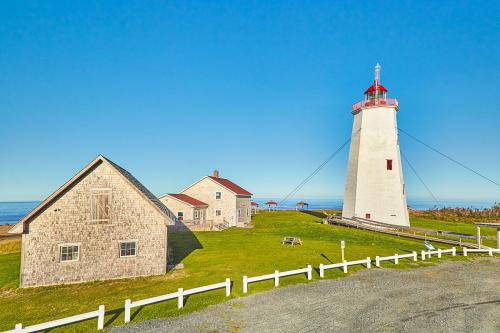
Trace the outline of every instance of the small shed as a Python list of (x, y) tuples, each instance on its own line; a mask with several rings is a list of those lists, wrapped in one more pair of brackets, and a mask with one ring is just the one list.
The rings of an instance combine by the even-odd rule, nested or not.
[(308, 210), (309, 204), (303, 201), (301, 201), (296, 203), (296, 210)]
[(269, 211), (276, 210), (278, 203), (274, 201), (270, 200), (271, 201), (268, 201), (264, 204), (268, 206), (268, 209)]

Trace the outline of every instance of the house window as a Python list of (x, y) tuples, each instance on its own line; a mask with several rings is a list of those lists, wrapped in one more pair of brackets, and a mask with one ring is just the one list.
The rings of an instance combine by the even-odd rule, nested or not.
[(366, 213), (365, 216), (366, 219), (371, 219), (371, 214), (370, 213)]
[(221, 192), (216, 192), (215, 195), (216, 199), (219, 200), (221, 199)]
[(250, 211), (249, 208), (246, 208), (247, 217), (251, 216), (250, 215)]
[(215, 215), (217, 216), (221, 216), (221, 210), (217, 209), (215, 211)]
[(392, 161), (393, 163), (392, 159), (387, 159), (386, 162), (386, 166), (387, 170), (392, 170), (393, 165)]
[(136, 256), (136, 241), (123, 241), (125, 242), (120, 242), (120, 257), (131, 257)]
[(238, 209), (237, 212), (238, 218), (242, 217), (241, 216), (241, 209)]
[(104, 222), (109, 222), (110, 217), (111, 195), (111, 189), (93, 189), (91, 195), (91, 216), (93, 221)]
[(80, 246), (78, 245), (61, 245), (60, 248), (60, 262), (64, 262), (77, 261), (79, 260), (79, 250)]
[(183, 221), (184, 214), (183, 211), (179, 211), (178, 213), (178, 217), (177, 215), (179, 221)]
[(200, 211), (198, 210), (194, 210), (194, 218), (195, 220), (199, 220), (200, 216)]

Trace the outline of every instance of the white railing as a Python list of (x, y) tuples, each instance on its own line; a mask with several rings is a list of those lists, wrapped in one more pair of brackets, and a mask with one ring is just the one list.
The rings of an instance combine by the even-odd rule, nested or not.
[(442, 257), (442, 254), (450, 253), (453, 255), (451, 256), (456, 256), (456, 249), (454, 246), (453, 248), (445, 250), (439, 249), (433, 251), (427, 250), (429, 251), (422, 250), (421, 253), (421, 260), (425, 260), (427, 256), (427, 258), (431, 258), (431, 255), (436, 254), (437, 254), (439, 259), (440, 258)]
[(486, 249), (471, 249), (463, 247), (463, 255), (466, 256), (467, 256), (468, 253), (488, 253), (490, 257), (491, 256), (492, 256), (494, 252), (500, 254), (500, 249), (494, 249), (490, 248)]
[(14, 330), (7, 331), (2, 333), (21, 333), (35, 332), (49, 329), (64, 325), (73, 323), (97, 317), (98, 318), (97, 327), (98, 330), (102, 330), (104, 327), (105, 305), (100, 305), (98, 310), (77, 315), (44, 323), (25, 327), (23, 328), (21, 323), (16, 324)]
[(371, 268), (371, 257), (366, 257), (368, 258), (354, 261), (345, 261), (341, 263), (327, 264), (329, 265), (320, 264), (319, 267), (320, 273), (320, 277), (323, 278), (324, 276), (324, 271), (328, 269), (338, 268), (342, 267), (345, 274), (346, 273), (348, 272), (348, 266), (363, 264), (364, 264), (368, 267), (366, 268)]
[(376, 267), (380, 267), (380, 262), (394, 260), (394, 264), (399, 264), (399, 259), (408, 258), (413, 258), (413, 261), (417, 261), (417, 253), (418, 252), (414, 251), (412, 253), (400, 255), (401, 254), (396, 254), (392, 256), (387, 256), (383, 257), (377, 256), (375, 258), (375, 265)]
[(163, 301), (177, 298), (178, 302), (178, 309), (182, 308), (184, 305), (184, 296), (190, 295), (203, 292), (224, 288), (226, 289), (226, 296), (230, 296), (231, 288), (231, 282), (229, 278), (226, 278), (225, 282), (184, 290), (183, 288), (179, 288), (177, 292), (167, 294), (136, 301), (133, 302), (129, 299), (125, 300), (125, 315), (124, 313), (125, 323), (131, 322), (130, 321), (131, 308), (137, 307), (149, 304), (157, 303)]
[(277, 270), (272, 274), (257, 276), (253, 277), (243, 276), (243, 293), (248, 293), (248, 284), (254, 282), (262, 281), (267, 280), (274, 279), (274, 285), (279, 287), (279, 281), (280, 277), (282, 277), (307, 273), (307, 280), (312, 280), (312, 266), (308, 264), (306, 268), (305, 268), (281, 272)]

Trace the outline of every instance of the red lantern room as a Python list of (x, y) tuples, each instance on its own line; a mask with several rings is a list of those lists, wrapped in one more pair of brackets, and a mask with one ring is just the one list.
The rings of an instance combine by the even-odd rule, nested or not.
[(375, 67), (375, 75), (374, 84), (367, 89), (364, 93), (365, 99), (353, 105), (352, 110), (353, 114), (363, 108), (381, 106), (391, 106), (396, 107), (396, 111), (398, 108), (398, 103), (397, 99), (393, 98), (387, 98), (387, 94), (388, 90), (380, 84), (380, 65), (377, 63)]

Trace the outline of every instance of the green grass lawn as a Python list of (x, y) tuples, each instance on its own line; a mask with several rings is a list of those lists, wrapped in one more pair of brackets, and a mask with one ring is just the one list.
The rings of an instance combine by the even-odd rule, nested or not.
[[(346, 240), (346, 259), (350, 260), (403, 253), (424, 249), (421, 241), (330, 225), (321, 224), (321, 217), (296, 211), (280, 212), (261, 212), (252, 218), (255, 228), (249, 229), (232, 228), (219, 232), (195, 232), (194, 237), (187, 233), (169, 233), (169, 244), (174, 250), (174, 256), (183, 257), (184, 269), (171, 271), (165, 275), (152, 277), (24, 289), (18, 289), (19, 261), (19, 252), (0, 254), (0, 331), (12, 329), (16, 323), (30, 325), (81, 313), (96, 310), (99, 304), (105, 304), (107, 313), (105, 322), (107, 327), (124, 323), (122, 308), (125, 299), (137, 300), (176, 291), (180, 287), (186, 289), (221, 282), (228, 276), (234, 283), (231, 297), (242, 296), (242, 275), (254, 276), (271, 273), (276, 269), (281, 271), (300, 268), (310, 263), (316, 269), (320, 263), (340, 262), (340, 240)], [(179, 310), (174, 300), (132, 309), (132, 321), (178, 315), (225, 301), (224, 289), (190, 296), (183, 309)], [(96, 330), (96, 320), (91, 320), (52, 331), (77, 332)], [(434, 260), (414, 263), (404, 258), (397, 267), (390, 262), (382, 263), (384, 267), (406, 268), (427, 265)], [(273, 281), (250, 283), (249, 293), (272, 289)], [(304, 246), (280, 245), (283, 236), (297, 236), (303, 240)], [(306, 276), (300, 275), (280, 279), (281, 286), (297, 283), (307, 283)], [(330, 270), (325, 272), (325, 278), (337, 278), (345, 275), (339, 270)], [(349, 271), (364, 269), (360, 266), (349, 267)], [(313, 271), (313, 280), (319, 279), (318, 273)], [(454, 260), (467, 260), (458, 255)], [(448, 246), (437, 245), (443, 249)]]

